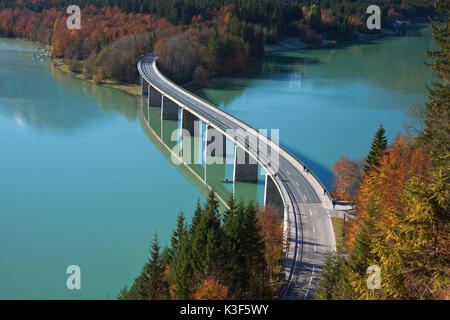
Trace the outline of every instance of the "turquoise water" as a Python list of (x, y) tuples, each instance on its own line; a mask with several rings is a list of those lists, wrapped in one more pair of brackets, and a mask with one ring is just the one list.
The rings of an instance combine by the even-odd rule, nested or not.
[[(149, 245), (156, 229), (163, 243), (167, 242), (180, 209), (190, 218), (197, 198), (203, 198), (206, 189), (185, 170), (175, 168), (161, 146), (145, 127), (139, 113), (140, 101), (123, 93), (77, 80), (52, 68), (47, 61), (32, 60), (35, 45), (28, 42), (0, 39), (0, 251), (0, 299), (97, 299), (114, 298), (124, 285), (130, 286), (146, 260)], [(253, 61), (246, 74), (213, 80), (210, 87), (199, 92), (229, 112), (257, 128), (279, 128), (281, 144), (300, 157), (329, 185), (331, 178), (331, 167), (340, 155), (347, 155), (356, 159), (366, 154), (373, 135), (381, 122), (385, 127), (390, 141), (402, 131), (409, 107), (426, 100), (425, 85), (431, 75), (423, 64), (424, 52), (431, 44), (430, 33), (422, 25), (404, 37), (388, 38), (375, 43), (332, 49), (280, 53)], [(82, 290), (66, 290), (66, 267), (73, 264), (80, 265)], [(220, 167), (206, 170), (208, 182), (230, 176), (229, 168)], [(240, 185), (247, 193), (260, 194), (254, 186)], [(230, 185), (222, 185), (223, 193), (230, 191)], [(201, 173), (201, 168), (193, 166), (193, 170)]]
[(381, 123), (384, 127), (390, 142), (399, 134), (404, 132), (403, 125), (408, 118), (408, 109), (427, 100), (426, 85), (431, 78), (431, 72), (423, 63), (426, 58), (425, 51), (431, 47), (432, 39), (428, 24), (421, 23), (413, 25), (406, 36), (386, 38), (366, 44), (356, 44), (334, 49), (296, 51), (279, 53), (253, 61), (247, 72), (237, 76), (214, 79), (207, 88), (196, 93), (218, 105), (228, 112), (258, 129), (279, 129), (280, 144), (304, 161), (321, 179), (329, 187), (332, 182), (332, 165), (341, 156), (346, 155), (353, 159), (362, 159), (368, 152), (372, 138)]
[[(164, 243), (168, 240), (180, 209), (190, 218), (194, 208), (195, 200), (203, 197), (190, 183), (157, 149), (146, 136), (137, 117), (139, 103), (135, 98), (114, 90), (92, 85), (51, 69), (48, 62), (34, 61), (31, 56), (36, 45), (25, 42), (1, 39), (0, 44), (0, 294), (0, 299), (96, 299), (115, 298), (121, 287), (131, 285), (147, 258), (149, 246), (155, 229)], [(66, 267), (73, 264), (81, 266), (81, 290), (66, 290)]]

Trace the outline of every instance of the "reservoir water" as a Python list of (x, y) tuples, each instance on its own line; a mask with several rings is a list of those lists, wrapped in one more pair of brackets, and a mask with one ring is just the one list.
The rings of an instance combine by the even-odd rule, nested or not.
[(408, 118), (408, 109), (427, 100), (426, 84), (431, 80), (431, 73), (428, 67), (423, 64), (426, 59), (425, 51), (433, 45), (429, 23), (415, 23), (408, 31), (406, 36), (385, 38), (365, 44), (355, 44), (333, 49), (310, 50), (281, 52), (255, 60), (244, 74), (214, 79), (207, 88), (196, 93), (257, 129), (279, 129), (280, 144), (298, 157), (314, 171), (329, 188), (332, 183), (332, 165), (341, 156), (345, 155), (353, 159), (361, 159), (368, 153), (373, 136), (381, 123), (385, 127), (387, 136), (390, 143), (399, 134), (404, 132), (403, 124)]
[[(48, 61), (32, 60), (35, 44), (18, 40), (0, 39), (0, 251), (0, 299), (96, 299), (115, 298), (121, 287), (131, 285), (147, 258), (149, 245), (156, 229), (163, 244), (167, 243), (180, 209), (190, 218), (197, 199), (204, 198), (205, 189), (186, 172), (172, 164), (155, 137), (150, 133), (140, 114), (140, 100), (117, 91), (80, 81), (51, 67)], [(254, 60), (245, 74), (214, 79), (208, 87), (198, 93), (255, 128), (280, 128), (280, 143), (308, 164), (326, 184), (330, 186), (332, 164), (343, 154), (357, 160), (367, 153), (373, 135), (379, 125), (384, 124), (390, 142), (402, 131), (408, 108), (427, 100), (426, 85), (431, 75), (424, 64), (425, 52), (431, 45), (431, 36), (426, 24), (419, 24), (408, 32), (407, 36), (387, 38), (368, 44), (358, 44), (332, 49), (284, 52)], [(66, 290), (66, 268), (70, 265), (80, 265), (82, 276), (82, 290)]]

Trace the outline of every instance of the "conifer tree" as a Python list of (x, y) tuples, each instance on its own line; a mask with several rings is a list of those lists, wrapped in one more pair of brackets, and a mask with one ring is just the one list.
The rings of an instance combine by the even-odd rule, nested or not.
[(195, 283), (193, 269), (193, 257), (191, 247), (191, 242), (188, 236), (187, 231), (184, 236), (180, 238), (178, 244), (176, 252), (175, 250), (175, 255), (172, 261), (171, 270), (171, 276), (170, 278), (173, 290), (172, 298), (179, 299), (190, 299), (195, 289)]
[(446, 151), (450, 149), (450, 106), (450, 42), (449, 38), (450, 22), (450, 8), (447, 1), (443, 0), (435, 0), (435, 6), (436, 10), (440, 17), (432, 17), (432, 29), (433, 39), (438, 49), (427, 51), (427, 55), (433, 60), (431, 64), (428, 64), (434, 72), (436, 77), (431, 88), (428, 88), (430, 100), (426, 106), (425, 110), (426, 118), (424, 121), (425, 129), (424, 140), (430, 153), (436, 155), (443, 155)]
[(195, 280), (199, 284), (203, 281), (208, 274), (219, 271), (217, 269), (222, 257), (221, 248), (221, 228), (218, 208), (219, 210), (219, 203), (212, 189), (203, 210), (195, 226), (191, 227), (192, 235), (192, 250), (193, 256), (192, 260)]
[(148, 276), (148, 285), (149, 299), (153, 300), (160, 299), (164, 299), (168, 298), (168, 284), (164, 274), (165, 268), (166, 267), (161, 264), (160, 247), (157, 234), (155, 231), (153, 242), (151, 246), (149, 262), (148, 263), (146, 272)]
[(249, 291), (253, 292), (254, 298), (260, 298), (263, 290), (264, 290), (264, 271), (266, 266), (264, 256), (264, 244), (262, 240), (259, 227), (257, 221), (257, 210), (253, 201), (250, 201), (247, 206), (244, 215), (243, 226), (244, 224), (243, 241), (242, 239), (244, 256), (250, 272), (251, 280)]
[(124, 287), (120, 289), (119, 295), (117, 296), (117, 300), (126, 300), (127, 298), (128, 290), (127, 286), (124, 286)]
[(374, 225), (375, 215), (375, 205), (372, 203), (370, 203), (367, 209), (368, 216), (363, 218), (362, 222), (359, 226), (358, 232), (354, 240), (353, 245), (352, 251), (349, 258), (349, 264), (352, 271), (360, 276), (364, 276), (367, 268), (369, 264), (369, 261), (373, 260), (373, 254), (370, 253), (373, 248), (373, 239), (375, 231)]
[(379, 166), (379, 159), (380, 155), (387, 147), (387, 140), (385, 136), (385, 130), (381, 124), (375, 135), (372, 142), (371, 149), (368, 155), (365, 160), (364, 169), (365, 174), (370, 170), (375, 169)]
[(203, 210), (200, 203), (200, 201), (198, 198), (196, 205), (196, 206), (192, 220), (190, 231), (196, 230), (195, 229), (199, 222), (203, 213)]
[(183, 212), (180, 212), (180, 213), (177, 218), (177, 226), (175, 231), (174, 229), (171, 239), (171, 243), (170, 254), (173, 255), (176, 250), (181, 237), (186, 233), (186, 228), (187, 228)]
[(224, 225), (223, 227), (225, 239), (224, 243), (225, 257), (225, 269), (227, 274), (229, 275), (227, 285), (228, 285), (233, 296), (237, 298), (242, 298), (242, 292), (247, 290), (249, 283), (249, 269), (244, 256), (244, 244), (245, 222), (244, 224), (245, 206), (241, 200), (236, 206), (234, 197), (230, 197), (228, 205), (231, 208), (226, 212)]

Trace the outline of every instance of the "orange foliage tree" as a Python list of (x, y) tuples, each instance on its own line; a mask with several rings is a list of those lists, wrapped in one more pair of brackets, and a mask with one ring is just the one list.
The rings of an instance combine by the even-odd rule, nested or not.
[(260, 234), (265, 245), (264, 252), (266, 262), (269, 270), (270, 276), (272, 276), (274, 269), (283, 256), (284, 250), (283, 227), (283, 223), (280, 217), (280, 211), (276, 206), (269, 204), (258, 210), (258, 225), (260, 229)]
[(198, 300), (225, 300), (228, 295), (228, 287), (221, 284), (217, 281), (213, 279), (206, 279), (197, 289), (193, 296), (193, 299)]
[(381, 156), (379, 170), (370, 170), (364, 176), (357, 195), (357, 206), (355, 212), (358, 219), (353, 220), (347, 225), (346, 230), (347, 235), (346, 240), (347, 246), (351, 251), (354, 237), (363, 218), (367, 216), (367, 211), (370, 206), (376, 206), (379, 210), (378, 218), (384, 223), (389, 224), (389, 213), (405, 214), (405, 206), (402, 200), (401, 194), (407, 181), (413, 176), (426, 177), (430, 167), (429, 159), (425, 155), (422, 147), (418, 145), (416, 138), (399, 136), (388, 149), (386, 153)]
[(334, 186), (333, 196), (339, 200), (348, 201), (353, 200), (356, 195), (356, 191), (358, 182), (360, 175), (360, 167), (357, 161), (352, 161), (347, 157), (340, 157), (333, 167), (333, 170), (335, 178), (333, 188)]

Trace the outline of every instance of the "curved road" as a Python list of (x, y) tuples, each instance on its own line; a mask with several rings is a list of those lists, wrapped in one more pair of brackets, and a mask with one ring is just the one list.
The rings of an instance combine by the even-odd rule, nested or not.
[(278, 149), (272, 142), (244, 123), (205, 101), (184, 90), (163, 76), (157, 68), (156, 63), (157, 57), (150, 53), (144, 56), (138, 63), (138, 71), (143, 78), (165, 96), (224, 133), (226, 129), (240, 129), (249, 131), (258, 137), (259, 148), (266, 146), (269, 151), (279, 152), (279, 161), (278, 170), (271, 168), (270, 159), (259, 154), (257, 146), (250, 143), (245, 144), (245, 135), (240, 134), (238, 130), (236, 136), (231, 137), (240, 147), (245, 148), (270, 174), (279, 188), (286, 206), (285, 211), (285, 229), (287, 233), (288, 248), (284, 260), (284, 270), (286, 277), (287, 285), (280, 298), (287, 299), (308, 299), (313, 296), (321, 270), (328, 252), (335, 250), (335, 241), (330, 216), (334, 214), (331, 209), (331, 201), (320, 182), (308, 171), (304, 170), (303, 166), (299, 161), (282, 149)]

